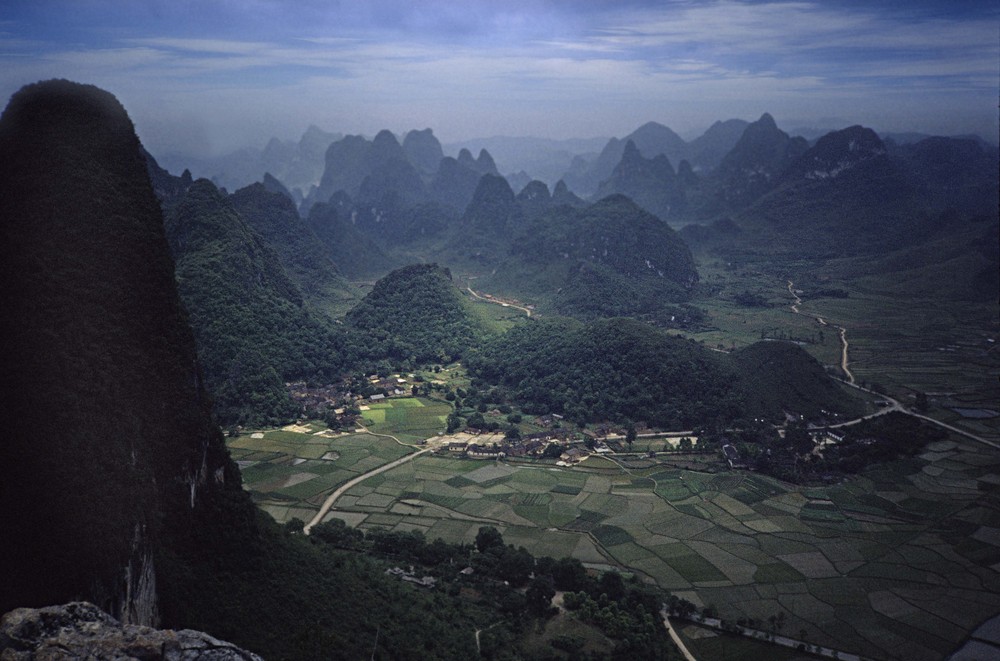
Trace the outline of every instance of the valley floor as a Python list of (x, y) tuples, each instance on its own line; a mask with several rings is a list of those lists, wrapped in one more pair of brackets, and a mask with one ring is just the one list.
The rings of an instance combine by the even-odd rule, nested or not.
[[(920, 457), (871, 468), (854, 480), (824, 488), (803, 489), (745, 471), (712, 473), (595, 458), (568, 469), (545, 463), (456, 459), (445, 452), (399, 455), (412, 450), (383, 437), (352, 435), (324, 440), (338, 454), (337, 463), (367, 446), (381, 464), (346, 486), (325, 519), (340, 518), (354, 527), (421, 531), (426, 538), (469, 543), (483, 524), (497, 526), (508, 543), (525, 547), (535, 556), (576, 557), (595, 568), (623, 567), (700, 606), (714, 605), (727, 621), (752, 620), (763, 622), (783, 612), (784, 636), (873, 658), (939, 659), (960, 645), (979, 621), (1000, 611), (1000, 520), (994, 515), (1000, 505), (1000, 473), (995, 450), (958, 438), (930, 445)], [(256, 493), (267, 509), (282, 519), (305, 511), (278, 505), (266, 490)], [(302, 433), (305, 449), (317, 436)], [(294, 468), (308, 471), (314, 458)], [(247, 443), (236, 439), (235, 450)]]

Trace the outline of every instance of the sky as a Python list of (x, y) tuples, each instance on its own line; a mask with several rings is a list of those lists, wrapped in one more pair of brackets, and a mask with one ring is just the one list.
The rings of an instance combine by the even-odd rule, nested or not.
[(125, 106), (150, 151), (213, 155), (244, 146), (262, 147), (271, 136), (296, 140), (311, 123), (332, 132), (372, 135), (385, 127), (397, 133), (430, 127), (443, 143), (497, 135), (563, 138), (626, 135), (645, 122), (656, 120), (691, 140), (717, 120), (738, 118), (750, 121), (769, 111), (786, 131), (799, 127), (836, 128), (858, 123), (882, 131), (912, 131), (944, 135), (976, 133), (996, 143), (1000, 92), (1000, 5), (992, 0), (709, 0), (612, 1), (505, 0), (501, 2), (394, 0), (0, 0), (0, 96), (5, 100), (24, 84), (53, 77), (98, 85), (115, 94)]

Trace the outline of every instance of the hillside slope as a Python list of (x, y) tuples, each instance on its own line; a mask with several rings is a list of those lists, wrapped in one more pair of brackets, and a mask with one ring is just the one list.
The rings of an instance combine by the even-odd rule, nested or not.
[(355, 339), (362, 347), (358, 352), (376, 358), (388, 358), (395, 361), (405, 360), (415, 365), (422, 363), (446, 363), (458, 359), (481, 339), (485, 332), (481, 325), (467, 309), (468, 304), (453, 283), (450, 271), (435, 264), (419, 264), (398, 269), (378, 281), (370, 293), (346, 315), (347, 327), (355, 332)]
[(283, 384), (286, 379), (331, 376), (340, 368), (342, 351), (338, 335), (329, 324), (305, 305), (302, 294), (285, 272), (277, 255), (252, 231), (228, 199), (207, 180), (197, 180), (167, 214), (166, 233), (176, 261), (176, 275), (179, 292), (190, 315), (208, 387), (215, 399), (215, 410), (222, 424), (275, 424), (295, 414)]
[(212, 420), (196, 357), (194, 339), (180, 302), (160, 213), (131, 120), (114, 97), (98, 88), (51, 80), (24, 88), (13, 97), (0, 122), (0, 176), (5, 192), (0, 198), (0, 333), (5, 339), (0, 354), (4, 439), (0, 452), (5, 477), (0, 482), (0, 554), (5, 564), (0, 612), (16, 606), (39, 605), (86, 597), (127, 622), (155, 623), (158, 617), (157, 576), (166, 529), (182, 529), (228, 494), (242, 499), (239, 475)]

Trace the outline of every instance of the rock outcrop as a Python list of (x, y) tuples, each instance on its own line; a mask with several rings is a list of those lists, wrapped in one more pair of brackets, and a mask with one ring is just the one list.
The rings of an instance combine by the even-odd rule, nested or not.
[(36, 609), (20, 608), (5, 614), (0, 622), (0, 658), (4, 661), (25, 661), (39, 659), (67, 661), (90, 659), (162, 661), (261, 661), (261, 657), (199, 631), (187, 630), (161, 630), (139, 625), (123, 624), (89, 602), (73, 602), (63, 605)]

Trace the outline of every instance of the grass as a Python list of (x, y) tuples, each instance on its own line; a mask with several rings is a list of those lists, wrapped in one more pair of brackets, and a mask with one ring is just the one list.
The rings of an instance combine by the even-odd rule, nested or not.
[(392, 435), (405, 442), (412, 442), (432, 437), (443, 431), (446, 423), (447, 415), (453, 410), (449, 403), (426, 398), (393, 398), (370, 404), (369, 410), (361, 412), (367, 428), (374, 433)]

